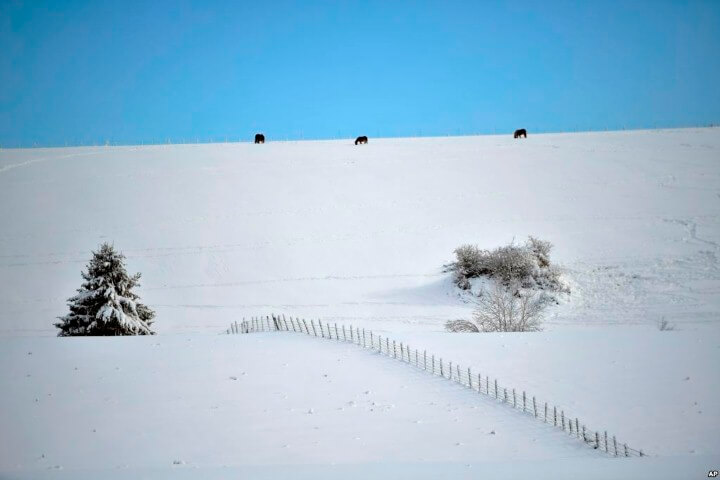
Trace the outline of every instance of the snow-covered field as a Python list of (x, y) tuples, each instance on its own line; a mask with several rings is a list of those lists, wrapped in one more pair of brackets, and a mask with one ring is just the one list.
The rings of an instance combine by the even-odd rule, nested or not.
[[(613, 459), (540, 422), (531, 419), (487, 397), (353, 345), (327, 341), (290, 333), (266, 333), (236, 336), (172, 335), (155, 337), (75, 339), (29, 338), (0, 340), (0, 390), (13, 393), (3, 399), (0, 420), (5, 436), (0, 461), (7, 478), (93, 478), (110, 476), (124, 478), (169, 476), (188, 471), (207, 479), (207, 469), (219, 468), (229, 478), (246, 469), (294, 478), (287, 466), (295, 466), (312, 478), (320, 472), (332, 479), (332, 466), (378, 469), (389, 478), (408, 478), (420, 463), (431, 470), (419, 472), (422, 479), (447, 475), (473, 478), (484, 472), (526, 473), (535, 478), (566, 478), (568, 466), (597, 469), (587, 478), (606, 478), (608, 470), (626, 478), (635, 478), (639, 471), (665, 479), (668, 466), (673, 474), (701, 469), (687, 458), (657, 463), (647, 459)], [(716, 457), (704, 453), (695, 462), (709, 462)]]
[[(526, 468), (551, 472), (547, 465), (586, 466), (601, 461), (600, 472), (615, 460), (586, 458), (588, 451), (540, 424), (498, 408), (445, 381), (417, 375), (365, 352), (293, 336), (215, 336), (235, 320), (273, 312), (360, 325), (430, 350), (570, 409), (581, 418), (658, 457), (621, 462), (664, 474), (712, 469), (720, 453), (720, 374), (720, 268), (720, 128), (652, 131), (533, 135), (519, 142), (508, 136), (396, 139), (372, 139), (363, 147), (340, 141), (12, 150), (0, 150), (0, 367), (0, 472), (27, 475), (105, 469), (182, 469), (304, 464), (309, 476), (322, 474), (308, 465), (402, 464), (405, 473), (424, 461), (460, 476), (468, 463), (478, 471), (495, 460), (495, 472), (524, 461)], [(545, 332), (532, 334), (450, 334), (442, 332), (444, 320), (469, 317), (473, 307), (441, 270), (458, 244), (474, 243), (489, 249), (531, 235), (554, 242), (553, 261), (562, 266), (573, 292), (548, 312)], [(110, 240), (126, 254), (129, 272), (142, 271), (141, 299), (157, 311), (157, 337), (146, 339), (56, 339), (52, 324), (80, 283), (79, 274), (97, 245)], [(674, 332), (659, 332), (654, 325), (663, 317), (678, 327)], [(508, 434), (490, 436), (483, 430), (494, 421)], [(366, 399), (381, 406), (370, 412)]]
[(233, 318), (276, 312), (372, 325), (388, 321), (407, 330), (437, 330), (445, 319), (468, 315), (470, 307), (459, 300), (442, 268), (460, 243), (477, 243), (488, 249), (533, 235), (554, 242), (553, 258), (567, 269), (573, 288), (572, 301), (553, 312), (548, 327), (641, 324), (651, 326), (662, 317), (690, 328), (719, 323), (720, 279), (717, 256), (720, 239), (720, 128), (659, 131), (533, 135), (519, 142), (507, 136), (397, 139), (372, 139), (368, 145), (356, 147), (350, 141), (272, 142), (264, 145), (230, 144), (18, 150), (0, 150), (0, 304), (0, 330), (5, 335), (54, 335), (50, 320), (64, 311), (64, 301), (79, 285), (79, 272), (100, 242), (111, 241), (128, 256), (129, 269), (144, 273), (143, 299), (157, 310), (159, 333), (220, 330)]

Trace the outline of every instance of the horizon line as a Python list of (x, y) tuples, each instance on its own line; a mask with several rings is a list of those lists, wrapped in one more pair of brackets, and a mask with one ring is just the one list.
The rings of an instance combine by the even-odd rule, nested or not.
[[(253, 138), (233, 140), (226, 136), (224, 140), (220, 139), (216, 141), (212, 137), (207, 141), (203, 141), (196, 137), (194, 141), (169, 141), (174, 139), (168, 137), (167, 142), (157, 142), (153, 141), (137, 143), (113, 143), (107, 140), (105, 143), (81, 144), (53, 144), (7, 147), (0, 144), (0, 151), (7, 150), (20, 150), (107, 147), (129, 147), (195, 145), (226, 144), (253, 143)], [(707, 124), (696, 125), (645, 127), (630, 127), (576, 130), (527, 130), (533, 135), (599, 133), (609, 133), (647, 131), (675, 130), (705, 128), (720, 128), (720, 122), (712, 122)], [(468, 137), (501, 136), (512, 135), (512, 130), (505, 133), (487, 132), (460, 134), (438, 134), (398, 136), (383, 136), (369, 137), (376, 139), (398, 139)], [(266, 143), (311, 142), (328, 141), (353, 140), (353, 137), (345, 137), (289, 138), (285, 137), (275, 140), (266, 140)]]

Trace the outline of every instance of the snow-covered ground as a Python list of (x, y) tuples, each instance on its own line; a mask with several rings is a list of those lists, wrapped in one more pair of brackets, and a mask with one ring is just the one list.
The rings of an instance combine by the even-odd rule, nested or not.
[[(136, 477), (155, 468), (237, 474), (272, 475), (266, 466), (305, 466), (291, 473), (353, 477), (344, 466), (361, 464), (378, 470), (395, 463), (402, 472), (451, 471), (462, 477), (466, 464), (496, 472), (538, 471), (560, 478), (550, 465), (580, 466), (631, 478), (658, 471), (670, 479), (718, 467), (720, 416), (720, 268), (720, 128), (653, 131), (532, 135), (525, 141), (506, 136), (397, 139), (372, 139), (364, 147), (341, 141), (12, 150), (0, 150), (0, 418), (0, 473), (30, 477), (42, 471), (73, 478), (73, 472), (129, 467)], [(627, 461), (589, 458), (581, 446), (527, 418), (502, 410), (453, 384), (406, 371), (406, 367), (342, 346), (295, 336), (214, 336), (235, 320), (272, 312), (364, 326), (433, 352), (567, 408), (583, 420), (659, 457)], [(473, 307), (441, 269), (462, 242), (490, 248), (525, 239), (529, 234), (554, 242), (552, 259), (562, 267), (573, 292), (548, 312), (545, 332), (532, 334), (444, 334), (445, 320), (469, 317)], [(144, 273), (139, 295), (157, 312), (157, 337), (145, 339), (56, 339), (53, 321), (66, 312), (65, 300), (74, 293), (91, 250), (108, 240), (127, 255), (128, 271)], [(482, 431), (491, 419), (510, 428), (506, 444)], [(369, 411), (362, 395), (367, 389), (379, 397), (369, 401), (396, 407)], [(542, 447), (526, 448), (527, 432), (536, 432)], [(663, 317), (678, 327), (661, 333), (654, 325)], [(340, 470), (326, 469), (331, 451)], [(357, 407), (337, 410), (353, 400)]]
[(532, 135), (525, 141), (506, 136), (396, 139), (371, 139), (369, 144), (356, 147), (349, 141), (285, 142), (137, 147), (99, 147), (0, 151), (0, 315), (0, 332), (4, 335), (54, 335), (51, 320), (65, 310), (64, 300), (78, 287), (80, 271), (99, 242), (111, 241), (127, 255), (130, 270), (144, 273), (143, 299), (157, 310), (159, 333), (222, 330), (231, 319), (276, 312), (372, 325), (389, 322), (397, 328), (439, 330), (446, 319), (467, 316), (472, 308), (460, 300), (442, 269), (457, 245), (474, 242), (488, 249), (533, 235), (554, 242), (553, 259), (565, 267), (573, 289), (572, 300), (551, 312), (547, 328), (594, 325), (653, 324), (663, 316), (687, 329), (719, 324), (720, 276), (717, 257), (720, 234), (720, 128), (657, 131)]
[[(333, 477), (333, 473), (353, 478), (369, 467), (373, 478), (423, 478), (454, 477), (475, 478), (482, 472), (530, 475), (534, 478), (570, 478), (568, 468), (595, 469), (588, 478), (606, 478), (609, 471), (623, 478), (637, 478), (638, 470), (666, 479), (668, 474), (702, 469), (687, 458), (672, 463), (610, 458), (563, 433), (470, 390), (357, 346), (288, 333), (262, 333), (236, 336), (185, 335), (125, 338), (63, 339), (44, 338), (0, 339), (0, 390), (4, 392), (0, 414), (3, 441), (0, 456), (2, 478), (154, 478), (184, 474), (202, 478), (239, 475), (294, 478), (296, 468), (308, 478)], [(719, 457), (699, 456), (694, 463), (709, 462)]]

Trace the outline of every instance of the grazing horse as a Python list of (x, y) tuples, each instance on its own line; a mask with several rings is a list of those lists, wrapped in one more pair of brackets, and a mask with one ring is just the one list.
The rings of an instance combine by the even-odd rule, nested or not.
[(516, 139), (522, 137), (527, 138), (527, 133), (526, 129), (519, 129), (514, 132), (514, 138)]
[(265, 138), (263, 134), (256, 134), (254, 139), (254, 143), (257, 144), (264, 144), (265, 142)]
[(359, 136), (355, 141), (355, 145), (362, 144), (367, 144), (368, 142), (368, 137), (366, 136)]

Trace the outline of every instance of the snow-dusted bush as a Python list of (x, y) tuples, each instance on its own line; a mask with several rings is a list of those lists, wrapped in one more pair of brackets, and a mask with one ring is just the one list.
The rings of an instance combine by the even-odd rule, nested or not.
[(669, 323), (664, 317), (657, 323), (658, 330), (663, 331), (673, 331), (675, 328), (674, 324)]
[(87, 272), (80, 273), (84, 280), (77, 294), (67, 301), (71, 313), (59, 318), (60, 322), (53, 324), (60, 329), (58, 336), (106, 336), (129, 335), (154, 335), (150, 328), (155, 313), (148, 307), (138, 302), (139, 297), (131, 291), (139, 285), (140, 273), (129, 276), (124, 265), (124, 256), (115, 250), (111, 244), (103, 243), (97, 252), (93, 252), (93, 257), (87, 266)]
[(477, 325), (471, 321), (460, 319), (456, 320), (450, 320), (446, 322), (446, 329), (451, 332), (459, 332), (463, 333), (465, 332), (476, 333), (480, 331)]
[(553, 246), (550, 242), (537, 239), (531, 236), (524, 245), (509, 244), (491, 251), (483, 250), (473, 245), (463, 245), (455, 250), (456, 261), (449, 265), (450, 269), (454, 272), (456, 285), (463, 289), (470, 289), (469, 279), (484, 276), (490, 277), (505, 284), (518, 283), (524, 288), (536, 288), (557, 291), (567, 291), (567, 287), (561, 283), (559, 271), (550, 263), (550, 252)]
[(540, 331), (544, 309), (546, 302), (541, 296), (534, 292), (520, 289), (517, 284), (505, 285), (499, 282), (494, 282), (493, 288), (488, 292), (483, 291), (478, 296), (476, 309), (473, 314), (473, 321), (455, 320), (446, 322), (446, 329), (452, 332), (525, 332)]

